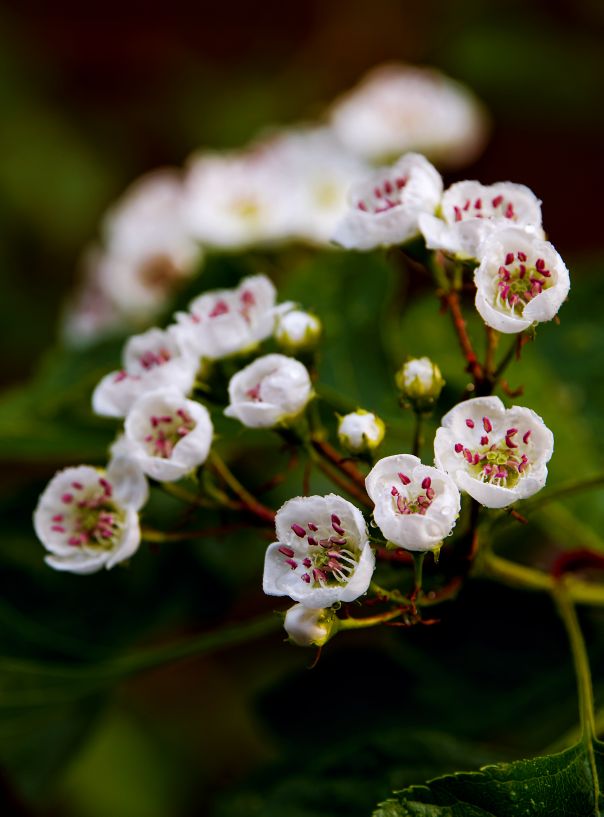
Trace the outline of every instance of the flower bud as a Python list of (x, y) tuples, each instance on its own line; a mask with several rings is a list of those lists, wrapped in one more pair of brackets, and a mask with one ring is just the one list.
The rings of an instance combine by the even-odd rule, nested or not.
[(285, 313), (279, 318), (275, 333), (275, 338), (284, 351), (290, 354), (311, 350), (316, 347), (322, 331), (322, 324), (317, 317), (305, 311), (295, 309)]
[(383, 421), (374, 414), (359, 408), (356, 412), (350, 413), (339, 418), (338, 435), (341, 445), (354, 454), (367, 453), (378, 447), (384, 438), (385, 428)]
[(336, 615), (329, 609), (317, 608), (308, 608), (298, 602), (285, 613), (284, 627), (292, 643), (298, 646), (313, 646), (322, 647), (331, 637)]
[(416, 411), (423, 412), (431, 410), (438, 399), (445, 383), (439, 367), (427, 357), (408, 359), (395, 376), (396, 384), (402, 395), (404, 402), (409, 404)]

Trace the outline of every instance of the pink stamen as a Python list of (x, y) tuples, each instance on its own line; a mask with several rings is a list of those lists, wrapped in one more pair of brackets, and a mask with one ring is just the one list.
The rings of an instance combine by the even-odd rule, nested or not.
[(528, 444), (532, 431), (530, 430), (528, 430), (523, 436), (523, 440), (524, 444)]
[(495, 209), (496, 208), (503, 202), (503, 196), (499, 195), (492, 199), (492, 205)]
[(489, 441), (489, 440), (488, 436), (484, 435), (480, 438), (480, 441), (481, 445), (488, 445)]
[(456, 443), (454, 447), (454, 449), (456, 453), (460, 453), (462, 452), (464, 448), (463, 444), (459, 443)]
[(297, 536), (301, 538), (305, 538), (306, 536), (306, 532), (304, 528), (300, 525), (296, 523), (295, 523), (291, 525), (291, 529)]
[(429, 489), (431, 486), (431, 478), (429, 477), (425, 477), (421, 484), (421, 487), (425, 490)]
[(399, 471), (398, 476), (399, 478), (403, 484), (404, 485), (409, 485), (411, 481), (409, 477), (404, 474), (400, 472)]
[(295, 560), (291, 559), (285, 559), (285, 563), (289, 565), (292, 570), (295, 570), (298, 566), (297, 562)]
[(473, 420), (469, 418), (467, 419), (466, 419), (465, 423), (468, 428), (473, 429), (475, 426), (475, 424)]
[(282, 545), (278, 548), (279, 552), (288, 557), (293, 557), (295, 553), (293, 549), (287, 546)]
[(514, 260), (514, 253), (510, 252), (509, 251), (506, 255), (505, 260), (505, 264), (508, 265), (512, 264)]
[(72, 502), (74, 498), (72, 494), (68, 493), (66, 493), (62, 495), (61, 500), (63, 503), (68, 504)]

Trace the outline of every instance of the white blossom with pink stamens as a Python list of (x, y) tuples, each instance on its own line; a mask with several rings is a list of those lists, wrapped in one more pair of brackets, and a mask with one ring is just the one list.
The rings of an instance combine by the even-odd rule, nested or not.
[(473, 160), (483, 147), (487, 132), (487, 118), (482, 106), (468, 88), (432, 68), (411, 66), (398, 63), (388, 63), (372, 69), (358, 85), (335, 101), (330, 112), (331, 124), (336, 134), (348, 149), (371, 161), (388, 161), (406, 151), (417, 150), (429, 156), (432, 160), (450, 167), (463, 165)]
[(224, 412), (226, 416), (238, 419), (243, 425), (253, 428), (267, 428), (288, 424), (299, 416), (313, 395), (311, 380), (308, 371), (304, 365), (295, 359), (281, 354), (270, 354), (258, 358), (233, 376), (228, 387), (230, 403)]
[(192, 301), (187, 312), (177, 312), (177, 333), (184, 346), (202, 358), (213, 360), (252, 350), (273, 333), (278, 314), (290, 305), (275, 306), (276, 289), (267, 276), (261, 274), (244, 278), (236, 288), (212, 291), (199, 296)]
[(373, 513), (375, 521), (386, 538), (394, 544), (411, 551), (426, 551), (438, 548), (453, 529), (460, 511), (460, 493), (454, 482), (446, 473), (431, 466), (423, 465), (418, 457), (406, 454), (386, 457), (378, 461), (366, 478), (367, 492), (375, 505)]
[(569, 271), (551, 243), (536, 238), (517, 228), (509, 228), (496, 232), (483, 243), (480, 250), (481, 261), (475, 272), (474, 279), (477, 289), (475, 302), (477, 310), (487, 325), (503, 333), (518, 333), (536, 323), (552, 320), (569, 293), (570, 285)]
[(490, 508), (502, 508), (533, 495), (544, 486), (547, 478), (547, 464), (553, 453), (554, 438), (552, 433), (532, 409), (516, 406), (506, 409), (499, 397), (490, 396), (470, 399), (457, 405), (443, 417), (434, 442), (435, 464), (450, 475), (460, 489), (466, 492), (483, 505)]
[(476, 181), (461, 181), (448, 188), (442, 197), (439, 217), (431, 214), (422, 214), (419, 219), (419, 226), (424, 237), (428, 248), (439, 250), (461, 259), (478, 259), (482, 242), (496, 231), (512, 226), (516, 226), (539, 238), (545, 238), (542, 226), (541, 202), (529, 188), (520, 184), (506, 182), (484, 185)]
[(92, 401), (93, 410), (99, 415), (115, 417), (124, 417), (136, 399), (147, 392), (166, 386), (175, 386), (185, 395), (192, 390), (200, 360), (180, 339), (174, 326), (165, 331), (155, 328), (129, 338), (123, 350), (123, 368), (106, 375), (99, 383), (93, 392)]
[(56, 570), (85, 574), (96, 572), (104, 567), (109, 569), (133, 555), (140, 545), (140, 530), (137, 512), (146, 498), (146, 492), (141, 490), (139, 482), (134, 488), (130, 482), (130, 474), (118, 469), (111, 473), (85, 465), (65, 469), (55, 474), (40, 498), (34, 514), (34, 525), (37, 536), (50, 554), (44, 560)]
[(423, 213), (434, 213), (442, 196), (442, 180), (437, 170), (421, 154), (407, 153), (392, 166), (377, 170), (368, 179), (351, 187), (348, 198), (349, 209), (336, 228), (332, 237), (334, 242), (346, 248), (364, 250), (385, 246), (402, 244), (420, 233), (418, 218)]
[(325, 608), (341, 601), (352, 601), (367, 591), (375, 566), (375, 557), (368, 540), (367, 528), (362, 513), (348, 501), (334, 494), (324, 496), (297, 497), (287, 501), (277, 513), (275, 521), (277, 541), (268, 547), (264, 566), (263, 589), (267, 595), (289, 596), (307, 608)]
[(160, 481), (173, 481), (178, 480), (206, 461), (210, 450), (213, 434), (213, 426), (207, 409), (198, 402), (186, 399), (177, 389), (167, 388), (144, 395), (136, 401), (128, 413), (125, 423), (125, 435), (130, 445), (130, 455), (146, 475)]

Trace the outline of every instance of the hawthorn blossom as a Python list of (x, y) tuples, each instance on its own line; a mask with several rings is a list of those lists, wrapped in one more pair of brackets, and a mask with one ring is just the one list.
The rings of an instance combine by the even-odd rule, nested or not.
[(196, 355), (208, 360), (214, 360), (235, 354), (249, 351), (273, 333), (276, 320), (282, 308), (275, 305), (276, 291), (270, 279), (264, 275), (255, 275), (244, 278), (236, 288), (212, 291), (197, 297), (189, 304), (189, 311), (176, 313), (177, 324), (176, 333), (184, 346)]
[(382, 246), (401, 244), (420, 234), (418, 220), (421, 213), (434, 213), (440, 200), (442, 192), (442, 180), (438, 172), (423, 156), (409, 152), (392, 166), (377, 170), (367, 179), (351, 187), (348, 198), (349, 206), (347, 213), (339, 223), (333, 234), (333, 241), (343, 247), (364, 250)]
[(231, 379), (228, 386), (230, 404), (225, 410), (225, 416), (238, 419), (243, 425), (253, 428), (269, 428), (289, 423), (300, 415), (313, 395), (311, 381), (308, 371), (304, 365), (293, 358), (279, 354), (270, 354), (258, 358), (235, 374)]
[(499, 397), (475, 397), (457, 405), (442, 418), (442, 426), (437, 430), (434, 443), (435, 464), (450, 475), (460, 489), (466, 492), (483, 505), (490, 508), (502, 508), (536, 493), (544, 486), (547, 478), (547, 464), (553, 453), (553, 434), (532, 409), (516, 406), (506, 410)]
[(93, 573), (104, 567), (109, 569), (133, 555), (140, 545), (140, 530), (137, 512), (146, 498), (146, 491), (140, 491), (140, 482), (133, 488), (128, 473), (108, 472), (85, 465), (65, 469), (55, 474), (40, 498), (34, 514), (34, 525), (37, 536), (50, 554), (44, 558), (47, 564), (57, 570), (83, 574)]
[(229, 153), (204, 153), (191, 158), (186, 172), (184, 205), (185, 221), (192, 233), (203, 245), (211, 248), (238, 249), (284, 241), (292, 234), (294, 219), (294, 203), (277, 162), (272, 159), (270, 152), (262, 149)]
[(190, 392), (193, 386), (200, 360), (183, 344), (174, 328), (163, 330), (153, 328), (142, 334), (133, 336), (126, 342), (123, 352), (123, 366), (121, 370), (110, 373), (101, 380), (93, 392), (92, 403), (94, 412), (102, 416), (121, 417), (125, 416), (137, 398), (146, 393), (165, 386), (174, 386), (184, 394)]
[(424, 412), (431, 409), (439, 396), (445, 383), (438, 365), (434, 363), (427, 357), (408, 359), (397, 373), (395, 378), (397, 386), (405, 400), (409, 402), (417, 411)]
[(291, 238), (303, 240), (322, 245), (329, 244), (333, 231), (347, 210), (347, 193), (351, 185), (365, 177), (370, 170), (369, 165), (346, 148), (328, 128), (293, 128), (278, 132), (256, 144), (256, 150), (261, 150), (274, 167), (287, 191), (290, 200), (291, 214)]
[(507, 227), (516, 226), (539, 238), (543, 238), (541, 203), (530, 189), (524, 185), (507, 182), (485, 185), (475, 181), (462, 181), (454, 184), (443, 194), (439, 217), (429, 214), (422, 214), (418, 220), (428, 248), (439, 250), (462, 259), (478, 259), (481, 243), (493, 233)]
[(145, 474), (159, 481), (174, 481), (181, 478), (205, 462), (210, 450), (213, 434), (213, 426), (207, 409), (198, 402), (186, 399), (176, 388), (165, 388), (142, 396), (134, 403), (125, 420), (125, 435), (131, 446), (130, 454)]
[(329, 640), (335, 619), (333, 612), (322, 608), (317, 609), (306, 607), (298, 602), (286, 611), (284, 622), (284, 627), (291, 642), (298, 646), (322, 646)]
[(472, 161), (482, 150), (487, 135), (487, 119), (483, 107), (469, 89), (432, 68), (410, 66), (398, 63), (389, 63), (374, 68), (351, 90), (335, 101), (330, 112), (331, 125), (337, 136), (348, 149), (367, 159), (374, 161), (387, 161), (406, 151), (416, 150), (449, 167), (461, 166)]
[(401, 454), (386, 457), (378, 461), (366, 478), (366, 490), (375, 505), (373, 513), (375, 521), (387, 539), (400, 547), (413, 551), (426, 551), (438, 548), (453, 529), (460, 511), (460, 493), (454, 482), (446, 473), (431, 466), (423, 465), (417, 456)]
[(277, 542), (269, 546), (265, 559), (263, 589), (267, 595), (287, 595), (307, 608), (324, 608), (340, 601), (353, 601), (368, 590), (375, 565), (375, 557), (369, 543), (365, 522), (360, 511), (349, 502), (334, 494), (324, 496), (297, 497), (287, 501), (275, 515)]
[(339, 417), (338, 430), (338, 437), (341, 444), (352, 453), (359, 453), (371, 451), (377, 448), (383, 440), (385, 433), (385, 426), (382, 420), (374, 414), (359, 408), (358, 410)]
[(519, 228), (509, 228), (498, 231), (485, 241), (480, 249), (481, 261), (475, 272), (474, 279), (477, 289), (475, 302), (477, 310), (487, 325), (503, 333), (515, 333), (523, 331), (533, 324), (551, 320), (557, 313), (568, 294), (570, 287), (569, 273), (563, 261), (551, 243), (537, 239)]
[(292, 354), (313, 349), (318, 343), (322, 330), (321, 322), (314, 314), (298, 309), (292, 309), (278, 316), (277, 323), (274, 334), (277, 342), (285, 351)]

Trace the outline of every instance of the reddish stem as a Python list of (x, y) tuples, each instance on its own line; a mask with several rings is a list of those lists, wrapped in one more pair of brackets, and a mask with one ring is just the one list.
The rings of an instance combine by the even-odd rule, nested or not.
[(313, 439), (312, 443), (314, 448), (324, 457), (332, 463), (349, 478), (365, 491), (365, 477), (353, 462), (343, 457), (329, 442), (318, 439)]
[(474, 351), (471, 341), (467, 332), (466, 323), (462, 313), (459, 296), (456, 291), (451, 290), (443, 296), (449, 308), (452, 318), (454, 328), (457, 334), (460, 345), (464, 356), (467, 362), (467, 369), (471, 374), (476, 384), (481, 383), (484, 379), (484, 374), (483, 369)]

